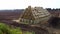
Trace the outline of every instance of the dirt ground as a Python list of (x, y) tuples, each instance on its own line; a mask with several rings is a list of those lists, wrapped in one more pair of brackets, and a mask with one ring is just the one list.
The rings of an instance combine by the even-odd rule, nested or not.
[(16, 27), (20, 27), (23, 31), (34, 31), (35, 33), (36, 34), (60, 34), (60, 29), (58, 29), (51, 27), (43, 25), (42, 26), (38, 25), (29, 25), (23, 24), (19, 24), (16, 22), (15, 22), (8, 20), (0, 20), (0, 22), (4, 23), (8, 25)]

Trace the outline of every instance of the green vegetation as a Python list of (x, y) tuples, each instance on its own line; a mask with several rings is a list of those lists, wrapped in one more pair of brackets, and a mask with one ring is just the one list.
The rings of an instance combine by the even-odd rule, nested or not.
[[(18, 27), (14, 28), (10, 27), (7, 25), (3, 23), (0, 23), (0, 34), (22, 34), (23, 33), (21, 29)], [(27, 31), (23, 34), (34, 34), (36, 33), (32, 32)]]
[(0, 24), (0, 34), (22, 34), (22, 32), (20, 28), (12, 28), (5, 24), (1, 23)]

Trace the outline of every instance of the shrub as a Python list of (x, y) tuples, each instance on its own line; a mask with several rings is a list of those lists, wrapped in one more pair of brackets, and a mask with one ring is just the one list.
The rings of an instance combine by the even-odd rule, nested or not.
[(15, 27), (17, 28), (11, 27), (10, 27), (7, 25), (3, 23), (0, 23), (0, 34), (23, 34), (21, 33), (28, 34), (36, 34), (33, 32), (26, 31), (25, 33), (21, 31), (23, 30), (20, 29), (20, 27)]
[(3, 34), (3, 33), (8, 34), (22, 34), (22, 32), (20, 28), (11, 28), (7, 25), (6, 24), (0, 23), (0, 33)]

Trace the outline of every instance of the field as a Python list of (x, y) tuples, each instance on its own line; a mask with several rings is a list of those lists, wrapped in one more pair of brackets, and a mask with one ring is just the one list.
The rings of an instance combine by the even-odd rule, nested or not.
[[(51, 26), (51, 24), (43, 24), (42, 26), (40, 23), (39, 26), (34, 26), (32, 25), (31, 27), (30, 25), (26, 25), (26, 24), (20, 24), (16, 22), (11, 21), (20, 18), (21, 15), (22, 14), (22, 11), (21, 10), (2, 10), (0, 11), (0, 34), (52, 34), (53, 33), (53, 34), (59, 33), (60, 34), (60, 29), (56, 29), (56, 28), (54, 28)], [(58, 20), (57, 19), (54, 19), (54, 22), (50, 22), (53, 23), (52, 25), (56, 23), (54, 23), (56, 21), (58, 22)], [(55, 15), (57, 13), (58, 14), (59, 12), (58, 13), (56, 12), (56, 13), (53, 12), (51, 11), (52, 12), (52, 15)], [(48, 25), (47, 28), (46, 25)], [(46, 22), (43, 22), (46, 23)], [(52, 19), (52, 18), (51, 19)], [(60, 20), (60, 19), (59, 20)], [(49, 20), (50, 21), (50, 20)], [(59, 23), (58, 23), (59, 24)], [(50, 26), (49, 26), (50, 25)], [(51, 26), (51, 27), (50, 26)], [(60, 26), (59, 26), (60, 27)]]

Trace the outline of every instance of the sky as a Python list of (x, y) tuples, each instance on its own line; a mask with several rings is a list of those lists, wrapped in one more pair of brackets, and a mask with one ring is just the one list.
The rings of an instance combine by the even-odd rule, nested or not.
[(60, 0), (0, 0), (0, 10), (9, 9), (24, 9), (29, 6), (35, 7), (36, 6), (46, 8), (60, 8)]

